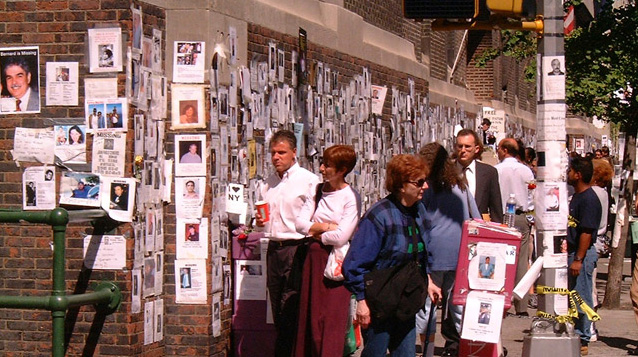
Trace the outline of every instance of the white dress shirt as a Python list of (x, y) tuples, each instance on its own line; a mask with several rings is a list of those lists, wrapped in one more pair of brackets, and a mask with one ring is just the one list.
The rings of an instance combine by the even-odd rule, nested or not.
[(472, 196), (476, 197), (476, 162), (474, 159), (468, 166), (464, 168), (461, 165), (461, 170), (463, 175), (464, 174), (471, 193), (472, 193)]
[(515, 194), (516, 202), (517, 202), (516, 209), (524, 211), (530, 211), (533, 207), (533, 202), (530, 202), (528, 192), (528, 183), (534, 180), (534, 176), (530, 168), (520, 162), (512, 157), (508, 157), (494, 167), (498, 170), (500, 188), (503, 207), (503, 212), (506, 212), (506, 203), (511, 193)]
[(296, 220), (299, 213), (306, 200), (310, 199), (314, 200), (316, 187), (319, 182), (318, 176), (294, 163), (280, 178), (276, 172), (270, 175), (262, 184), (260, 188), (261, 197), (269, 204), (270, 220), (262, 227), (266, 237), (274, 241), (280, 241), (294, 239), (301, 239), (306, 236), (296, 231)]

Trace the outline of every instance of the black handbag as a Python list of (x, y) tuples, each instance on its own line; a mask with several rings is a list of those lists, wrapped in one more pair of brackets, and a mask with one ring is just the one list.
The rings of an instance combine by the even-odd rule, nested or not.
[(382, 269), (375, 269), (366, 274), (364, 278), (365, 300), (371, 312), (371, 317), (380, 321), (393, 317), (403, 321), (414, 318), (417, 311), (424, 306), (427, 296), (428, 278), (418, 264), (418, 248), (416, 234), (411, 234), (413, 243), (412, 248), (413, 259), (405, 263)]

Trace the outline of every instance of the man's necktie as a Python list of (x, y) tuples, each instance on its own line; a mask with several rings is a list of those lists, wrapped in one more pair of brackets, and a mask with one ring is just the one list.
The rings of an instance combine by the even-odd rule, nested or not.
[(469, 165), (468, 167), (464, 167), (462, 171), (462, 177), (467, 187), (469, 184), (467, 178), (467, 172), (469, 169)]
[(19, 112), (21, 111), (20, 105), (22, 101), (20, 99), (16, 99), (16, 110), (14, 111)]

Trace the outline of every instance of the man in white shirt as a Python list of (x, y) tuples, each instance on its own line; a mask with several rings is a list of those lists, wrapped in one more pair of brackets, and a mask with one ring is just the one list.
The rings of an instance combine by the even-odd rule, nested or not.
[[(515, 139), (511, 138), (504, 138), (499, 144), (497, 151), (500, 163), (494, 166), (498, 172), (501, 194), (503, 211), (505, 212), (506, 202), (510, 194), (514, 194), (516, 199), (516, 208), (515, 227), (519, 230), (522, 235), (521, 245), (517, 263), (516, 282), (517, 284), (528, 270), (529, 254), (529, 236), (530, 231), (526, 216), (532, 207), (528, 199), (528, 184), (534, 180), (534, 176), (530, 168), (517, 160), (517, 155), (519, 148)], [(526, 295), (522, 300), (515, 299), (514, 304), (517, 316), (528, 316), (527, 307), (528, 296)]]
[(89, 121), (90, 129), (94, 130), (98, 128), (98, 118), (97, 108), (94, 107), (92, 112), (89, 116)]
[(277, 332), (275, 356), (291, 356), (297, 329), (297, 320), (303, 263), (307, 249), (308, 239), (296, 231), (295, 221), (307, 197), (314, 197), (316, 186), (319, 182), (318, 176), (299, 166), (296, 159), (297, 140), (293, 132), (286, 130), (281, 130), (272, 135), (269, 147), (275, 172), (264, 181), (260, 189), (261, 197), (269, 204), (269, 220), (265, 223), (260, 213), (256, 214), (257, 227), (262, 227), (266, 237), (270, 239), (267, 255), (267, 284), (270, 296), (274, 321)]

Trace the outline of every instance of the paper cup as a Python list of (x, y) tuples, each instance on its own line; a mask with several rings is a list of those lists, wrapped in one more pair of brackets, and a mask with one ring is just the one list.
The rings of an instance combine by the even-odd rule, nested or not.
[(261, 216), (263, 222), (268, 222), (269, 220), (269, 206), (267, 202), (265, 201), (259, 201), (257, 202), (256, 203), (256, 207), (258, 212)]

